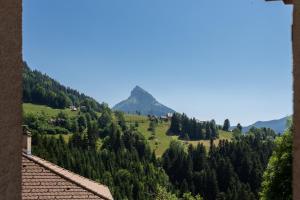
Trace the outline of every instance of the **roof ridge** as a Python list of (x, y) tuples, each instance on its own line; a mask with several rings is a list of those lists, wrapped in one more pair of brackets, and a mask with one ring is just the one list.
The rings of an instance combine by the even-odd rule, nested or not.
[[(93, 193), (98, 196), (107, 200), (113, 200), (113, 198), (108, 187), (95, 181), (89, 179), (73, 172), (48, 161), (37, 156), (32, 155), (28, 155), (24, 153), (22, 153), (23, 156), (32, 161), (42, 166), (60, 176), (65, 179), (66, 179), (83, 188)], [(85, 184), (79, 182), (80, 180), (75, 181), (75, 178), (79, 178), (86, 182), (94, 184), (93, 186), (89, 187)], [(103, 194), (99, 192), (96, 188), (91, 188), (94, 187), (96, 186), (94, 185), (101, 186), (103, 190), (104, 189), (107, 191), (103, 191), (107, 194)], [(62, 172), (67, 172), (65, 173)]]

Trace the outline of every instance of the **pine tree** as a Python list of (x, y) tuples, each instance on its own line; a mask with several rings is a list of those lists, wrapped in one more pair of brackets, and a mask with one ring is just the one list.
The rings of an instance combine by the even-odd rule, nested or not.
[(243, 128), (239, 122), (237, 125), (237, 129), (241, 132), (242, 132), (242, 128)]
[(86, 128), (87, 127), (87, 123), (85, 117), (82, 115), (79, 116), (77, 121), (78, 121), (79, 132), (83, 132)]
[(229, 119), (227, 119), (224, 121), (223, 130), (225, 131), (229, 131), (230, 126), (230, 122)]
[(103, 129), (107, 126), (109, 126), (112, 121), (112, 117), (110, 112), (105, 110), (98, 119), (98, 124), (99, 128)]
[(218, 132), (216, 125), (215, 120), (211, 120), (209, 124), (210, 124), (211, 135), (210, 138), (215, 139), (219, 137)]
[(153, 134), (151, 135), (155, 135), (156, 129), (157, 124), (155, 120), (151, 120), (149, 124), (148, 132), (149, 131)]
[(120, 111), (116, 111), (115, 114), (117, 118), (118, 124), (121, 128), (123, 130), (121, 131), (126, 131), (127, 127), (124, 115), (124, 113)]
[(210, 126), (208, 122), (206, 125), (206, 129), (205, 134), (206, 135), (205, 139), (208, 140), (210, 139), (212, 135), (212, 131)]
[(175, 134), (176, 135), (180, 133), (180, 115), (178, 113), (174, 113), (171, 119), (171, 123), (170, 128), (171, 133)]
[(205, 166), (207, 161), (206, 156), (206, 150), (203, 144), (198, 144), (195, 150), (190, 153), (192, 153), (193, 163), (193, 167), (195, 171), (199, 171), (203, 170)]
[(87, 135), (88, 137), (88, 143), (90, 147), (90, 148), (95, 149), (96, 145), (96, 139), (98, 134), (98, 130), (97, 130), (98, 128), (96, 122), (89, 122), (88, 125)]

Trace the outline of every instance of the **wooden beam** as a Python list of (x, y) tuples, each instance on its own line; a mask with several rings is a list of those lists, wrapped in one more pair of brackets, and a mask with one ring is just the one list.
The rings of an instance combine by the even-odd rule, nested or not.
[(285, 4), (293, 4), (293, 1), (295, 0), (283, 0)]
[(282, 1), (286, 4), (293, 4), (293, 1), (295, 0), (264, 0), (267, 1)]

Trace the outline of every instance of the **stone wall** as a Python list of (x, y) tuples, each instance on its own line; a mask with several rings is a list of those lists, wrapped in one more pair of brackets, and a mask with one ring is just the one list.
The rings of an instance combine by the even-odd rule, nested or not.
[(0, 85), (1, 89), (0, 100), (0, 200), (17, 200), (21, 199), (21, 138), (22, 134), (21, 127), (21, 66), (22, 25), (21, 23), (22, 15), (22, 0), (1, 0), (0, 3)]

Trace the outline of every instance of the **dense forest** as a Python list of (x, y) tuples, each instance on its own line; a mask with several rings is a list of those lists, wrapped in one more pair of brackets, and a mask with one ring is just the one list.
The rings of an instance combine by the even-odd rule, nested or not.
[[(42, 127), (54, 125), (49, 125), (49, 118), (43, 113), (35, 116), (26, 114), (23, 118), (24, 122), (32, 132), (33, 138), (33, 154), (50, 161), (81, 175), (106, 185), (110, 188), (115, 200), (132, 199), (159, 199), (162, 195), (164, 198), (164, 192), (172, 191), (173, 187), (161, 164), (160, 160), (151, 149), (146, 139), (137, 130), (135, 124), (127, 125), (122, 112), (113, 112), (108, 108), (98, 117), (94, 118), (87, 112), (81, 113), (77, 116), (70, 119), (67, 114), (59, 113), (57, 117), (61, 121), (53, 127), (60, 129), (66, 130), (67, 124), (77, 124), (70, 127), (76, 127), (72, 130), (72, 135), (68, 141), (63, 138), (64, 134), (50, 134)], [(183, 199), (190, 200), (195, 198), (188, 192), (181, 195)], [(199, 195), (196, 200), (200, 199)]]
[[(189, 140), (210, 140), (209, 149), (202, 144), (194, 145), (187, 145), (179, 140), (174, 140), (159, 159), (151, 149), (146, 138), (137, 129), (138, 124), (126, 123), (123, 112), (114, 112), (104, 103), (100, 104), (93, 99), (72, 89), (65, 87), (49, 77), (37, 71), (32, 71), (24, 64), (24, 102), (46, 105), (55, 108), (65, 108), (71, 105), (86, 107), (72, 115), (60, 112), (55, 116), (50, 116), (44, 113), (31, 113), (23, 115), (23, 123), (31, 130), (33, 137), (33, 154), (34, 154), (81, 175), (107, 185), (116, 200), (126, 199), (131, 200), (151, 199), (162, 200), (253, 200), (258, 199), (267, 200), (291, 199), (291, 179), (292, 145), (291, 129), (280, 138), (271, 129), (263, 128), (259, 129), (253, 128), (246, 134), (242, 134), (240, 124), (232, 133), (235, 137), (231, 140), (220, 140), (216, 146), (213, 141), (218, 138), (218, 133), (221, 129), (228, 131), (231, 123), (226, 119), (223, 126), (217, 126), (214, 120), (203, 122), (198, 121), (194, 118), (189, 118), (184, 114), (174, 114), (171, 120), (169, 134), (178, 135), (180, 139)], [(154, 133), (158, 122), (150, 121), (148, 130)], [(71, 136), (66, 140), (65, 135)]]
[(194, 118), (190, 118), (185, 114), (174, 113), (171, 119), (170, 132), (170, 133), (175, 135), (179, 135), (180, 138), (186, 140), (200, 140), (207, 139), (205, 140), (215, 139), (219, 137), (218, 132), (218, 128), (214, 120), (209, 121), (205, 122), (200, 122), (198, 121)]
[(58, 138), (44, 136), (36, 133), (33, 138), (33, 153), (39, 156), (57, 164), (65, 168), (89, 178), (100, 182), (107, 185), (110, 189), (113, 195), (115, 200), (130, 199), (153, 199), (156, 193), (158, 185), (166, 187), (169, 185), (168, 178), (163, 169), (159, 168), (155, 155), (150, 149), (146, 142), (144, 137), (133, 129), (122, 132), (118, 126), (112, 123), (108, 128), (108, 134), (100, 148), (96, 148), (97, 144), (95, 139), (97, 136), (95, 130), (95, 124), (88, 124), (88, 134), (74, 134), (68, 144), (64, 140), (62, 137)]
[(195, 195), (200, 194), (207, 200), (223, 199), (234, 200), (242, 199), (247, 200), (257, 199), (259, 192), (262, 179), (262, 175), (267, 165), (269, 157), (271, 156), (274, 145), (273, 141), (276, 135), (271, 129), (260, 129), (252, 128), (250, 132), (246, 135), (241, 135), (235, 138), (232, 142), (225, 141), (220, 141), (217, 147), (212, 143), (208, 153), (202, 144), (198, 144), (196, 147), (189, 145), (187, 152), (181, 142), (176, 141), (172, 142), (169, 148), (164, 154), (162, 160), (163, 166), (173, 185), (182, 194), (188, 191)]

